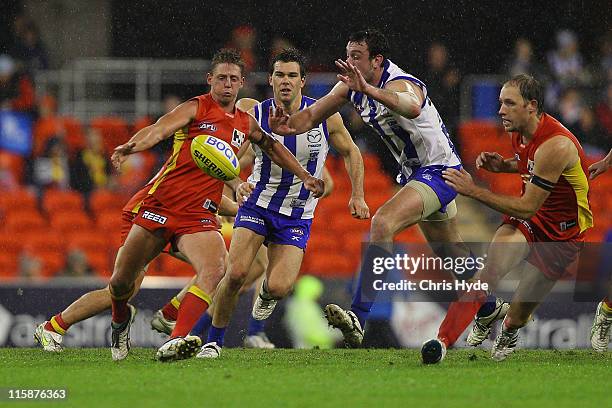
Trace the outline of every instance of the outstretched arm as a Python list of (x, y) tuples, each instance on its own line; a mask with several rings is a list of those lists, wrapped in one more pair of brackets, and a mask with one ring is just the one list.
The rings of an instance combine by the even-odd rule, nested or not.
[(261, 150), (267, 154), (273, 162), (296, 175), (304, 184), (305, 188), (313, 193), (314, 197), (319, 197), (323, 194), (324, 188), (324, 182), (314, 177), (305, 169), (301, 165), (295, 157), (284, 145), (280, 143), (260, 127), (254, 118), (250, 117), (250, 125), (249, 140), (253, 143), (257, 144)]
[(340, 114), (336, 113), (329, 118), (327, 122), (329, 131), (329, 139), (330, 143), (344, 159), (346, 168), (352, 185), (352, 192), (349, 204), (349, 209), (353, 217), (360, 219), (366, 219), (370, 217), (369, 210), (364, 198), (364, 191), (363, 187), (364, 171), (363, 160), (361, 155), (359, 149), (353, 141), (348, 131), (344, 125)]
[(593, 179), (606, 172), (612, 165), (612, 148), (605, 158), (589, 166), (588, 170), (590, 174), (588, 178)]
[(576, 162), (578, 155), (576, 148), (568, 138), (561, 136), (556, 136), (543, 143), (536, 151), (534, 158), (534, 167), (532, 179), (526, 183), (524, 194), (520, 197), (515, 197), (496, 194), (485, 188), (480, 187), (474, 184), (470, 175), (464, 170), (447, 169), (443, 173), (444, 180), (459, 193), (473, 198), (502, 213), (522, 219), (529, 219), (537, 212), (549, 195), (564, 170)]
[(175, 109), (159, 118), (157, 122), (140, 130), (126, 143), (115, 148), (110, 160), (117, 171), (131, 153), (132, 154), (149, 149), (161, 141), (166, 139), (173, 135), (176, 131), (190, 123), (197, 113), (198, 106), (198, 102), (194, 100), (190, 100), (179, 105)]
[(342, 72), (337, 77), (351, 89), (357, 92), (361, 92), (381, 103), (391, 110), (409, 119), (413, 119), (420, 115), (422, 105), (424, 98), (424, 94), (420, 87), (412, 82), (403, 79), (388, 82), (383, 89), (377, 87), (369, 84), (365, 79), (357, 67), (346, 61), (340, 60), (336, 60), (336, 64)]
[(329, 93), (307, 108), (295, 113), (291, 115), (286, 114), (281, 107), (277, 107), (276, 110), (271, 110), (269, 117), (269, 125), (273, 133), (280, 135), (288, 135), (304, 133), (317, 126), (332, 115), (338, 112), (343, 105), (348, 102), (347, 96), (349, 88), (339, 81)]

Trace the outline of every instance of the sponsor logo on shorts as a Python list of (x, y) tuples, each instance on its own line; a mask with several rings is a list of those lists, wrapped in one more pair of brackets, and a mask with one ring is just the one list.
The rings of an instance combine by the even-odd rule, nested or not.
[(289, 231), (293, 234), (299, 235), (303, 236), (304, 234), (303, 230), (299, 228), (293, 228)]
[(217, 131), (217, 127), (213, 124), (204, 122), (205, 123), (200, 124), (199, 128), (202, 130), (206, 130), (212, 132), (213, 132)]
[(201, 223), (206, 224), (211, 224), (214, 222), (210, 219), (204, 218), (206, 219), (201, 219), (201, 221), (200, 219)]
[(241, 215), (240, 217), (240, 221), (242, 222), (246, 222), (255, 223), (261, 225), (265, 225), (264, 222), (264, 220), (256, 217), (245, 215)]
[(292, 236), (291, 239), (293, 241), (300, 241), (301, 237), (296, 236)]
[(430, 181), (432, 180), (432, 175), (430, 174), (425, 174), (421, 177), (424, 179)]
[(514, 220), (517, 221), (523, 225), (529, 232), (532, 236), (534, 234), (530, 224), (526, 220), (520, 219), (514, 217), (510, 217), (510, 220)]
[(158, 214), (150, 212), (151, 211), (144, 211), (142, 215), (142, 218), (156, 222), (163, 225), (167, 222), (167, 217), (162, 216)]
[(306, 200), (300, 199), (294, 199), (296, 198), (292, 199), (290, 203), (290, 207), (295, 208), (304, 208), (306, 204)]

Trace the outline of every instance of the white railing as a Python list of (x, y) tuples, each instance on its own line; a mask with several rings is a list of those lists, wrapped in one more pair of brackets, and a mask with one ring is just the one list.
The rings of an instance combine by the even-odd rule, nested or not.
[[(35, 81), (38, 95), (49, 93), (57, 96), (60, 114), (73, 116), (83, 121), (88, 121), (93, 117), (107, 115), (118, 115), (129, 121), (148, 115), (155, 117), (163, 112), (164, 88), (175, 86), (204, 87), (206, 73), (210, 65), (210, 60), (171, 60), (149, 59), (80, 59), (59, 70), (42, 71), (36, 74)], [(337, 81), (334, 73), (316, 73), (308, 76), (309, 86), (318, 85), (330, 87)], [(268, 74), (264, 72), (249, 73), (247, 80), (249, 85), (264, 86), (268, 84)]]

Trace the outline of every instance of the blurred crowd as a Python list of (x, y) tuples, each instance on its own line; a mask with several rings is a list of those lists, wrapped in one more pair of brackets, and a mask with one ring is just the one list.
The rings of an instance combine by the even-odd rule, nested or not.
[[(152, 123), (156, 118), (146, 117), (129, 124), (118, 118), (105, 118), (87, 123), (59, 115), (56, 98), (52, 95), (35, 95), (35, 72), (49, 68), (49, 57), (36, 23), (26, 16), (20, 15), (14, 20), (12, 43), (3, 45), (0, 57), (0, 122), (3, 130), (10, 121), (4, 114), (28, 115), (31, 120), (31, 144), (28, 149), (16, 152), (0, 146), (0, 192), (10, 192), (25, 186), (35, 191), (41, 201), (47, 189), (76, 190), (82, 194), (85, 211), (91, 212), (89, 197), (97, 189), (115, 189), (131, 193), (144, 184), (163, 164), (172, 145), (171, 139), (129, 161), (121, 176), (112, 171), (109, 160), (112, 147), (125, 141), (136, 131)], [(588, 153), (599, 154), (612, 146), (612, 34), (601, 39), (598, 54), (587, 59), (581, 54), (579, 35), (567, 29), (556, 32), (556, 47), (541, 55), (535, 52), (532, 42), (526, 38), (518, 39), (511, 54), (498, 72), (508, 77), (521, 73), (532, 74), (546, 84), (546, 110), (561, 120), (581, 141)], [(455, 135), (459, 120), (461, 82), (469, 72), (461, 72), (445, 43), (433, 41), (429, 46), (423, 72), (411, 72), (427, 84), (429, 95), (436, 105), (451, 135)], [(249, 26), (240, 26), (232, 30), (225, 46), (238, 49), (246, 64), (247, 72), (266, 71), (272, 58), (284, 48), (294, 46), (287, 38), (273, 37), (268, 56), (260, 55), (256, 30)], [(91, 269), (83, 252), (76, 249), (68, 253), (63, 274), (70, 276), (90, 275)], [(269, 85), (255, 86), (248, 82), (241, 95), (262, 99), (271, 96)], [(23, 254), (19, 262), (22, 276), (34, 276), (38, 267), (34, 257)], [(167, 94), (164, 100), (164, 108), (159, 115), (170, 111), (189, 95)], [(365, 132), (362, 121), (347, 109), (349, 127), (356, 135)], [(310, 87), (305, 93), (317, 98), (320, 88)], [(322, 67), (315, 62), (308, 67), (310, 72), (321, 71)]]

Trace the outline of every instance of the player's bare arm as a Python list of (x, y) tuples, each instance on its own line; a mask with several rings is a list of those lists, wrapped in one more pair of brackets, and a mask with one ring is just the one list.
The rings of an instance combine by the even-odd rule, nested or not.
[(326, 166), (323, 167), (322, 177), (322, 181), (323, 179), (325, 185), (323, 194), (322, 194), (321, 198), (324, 198), (329, 196), (333, 192), (335, 185), (333, 179)]
[(522, 219), (529, 219), (537, 212), (548, 196), (564, 170), (574, 165), (578, 159), (578, 153), (572, 142), (564, 136), (556, 136), (543, 143), (536, 151), (534, 158), (534, 168), (532, 177), (526, 184), (524, 194), (520, 197), (515, 197), (496, 194), (475, 184), (469, 174), (464, 170), (447, 169), (442, 173), (445, 181), (463, 195), (471, 197), (502, 213)]
[(591, 180), (606, 172), (612, 165), (612, 148), (605, 158), (599, 161), (592, 164), (588, 169), (589, 173), (589, 177)]
[(281, 167), (292, 172), (304, 183), (305, 188), (313, 193), (314, 197), (319, 197), (323, 194), (324, 188), (324, 184), (323, 180), (315, 178), (305, 169), (301, 165), (295, 157), (283, 144), (279, 142), (261, 128), (255, 119), (250, 117), (250, 130), (248, 138), (251, 142), (257, 144), (263, 152), (269, 156), (271, 160)]
[(338, 75), (338, 78), (351, 89), (357, 92), (361, 92), (383, 104), (393, 111), (408, 119), (413, 119), (419, 116), (421, 112), (421, 108), (424, 98), (423, 92), (419, 86), (407, 80), (399, 80), (391, 81), (382, 89), (372, 85), (367, 82), (357, 67), (350, 63), (339, 59), (335, 63), (343, 73)]
[(236, 216), (238, 209), (238, 204), (230, 198), (222, 194), (221, 200), (219, 206), (218, 215), (223, 216), (229, 216), (233, 217)]
[(497, 152), (481, 152), (476, 161), (476, 168), (485, 170), (496, 173), (518, 173), (518, 167), (516, 158), (510, 158), (506, 159)]
[(176, 131), (190, 123), (196, 115), (198, 107), (198, 101), (190, 100), (179, 105), (175, 109), (159, 118), (157, 122), (140, 130), (126, 143), (115, 148), (111, 158), (113, 166), (118, 170), (123, 162), (127, 159), (127, 156), (150, 148), (173, 135)]
[(349, 88), (340, 81), (334, 87), (328, 94), (319, 99), (312, 105), (291, 115), (285, 113), (281, 106), (270, 112), (269, 119), (270, 128), (275, 134), (282, 135), (290, 135), (303, 133), (317, 126), (332, 115), (338, 112), (343, 105), (348, 102), (347, 96)]
[(363, 180), (364, 176), (364, 171), (363, 160), (359, 149), (353, 141), (341, 118), (340, 114), (336, 113), (327, 119), (327, 123), (329, 132), (329, 142), (338, 152), (343, 158), (352, 186), (352, 193), (349, 202), (349, 209), (352, 216), (358, 219), (366, 219), (370, 217), (369, 210), (364, 198)]

